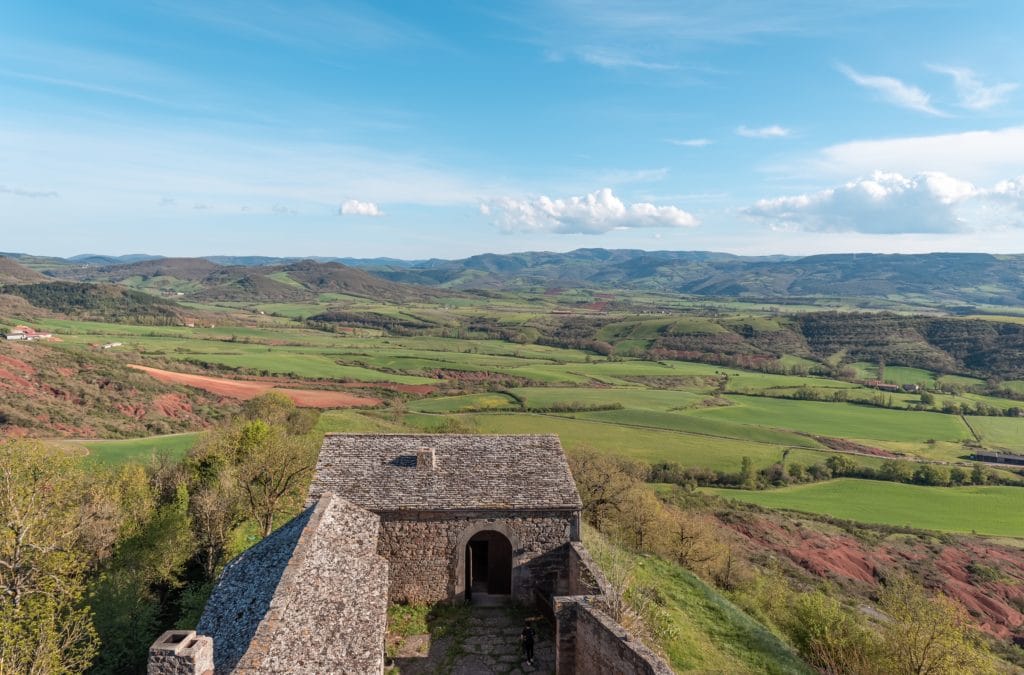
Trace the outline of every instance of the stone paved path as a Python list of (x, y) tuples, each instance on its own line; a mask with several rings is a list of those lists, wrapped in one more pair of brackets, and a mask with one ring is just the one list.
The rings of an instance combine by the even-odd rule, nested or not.
[[(498, 675), (553, 674), (555, 669), (553, 635), (549, 624), (538, 615), (534, 616), (514, 607), (484, 607), (474, 606), (460, 635), (448, 635), (431, 640), (429, 636), (418, 636), (407, 641), (395, 662), (395, 669), (388, 672), (397, 672), (403, 675)], [(537, 634), (533, 666), (523, 661), (519, 638), (526, 618), (532, 622)]]
[(474, 607), (470, 620), (468, 634), (462, 645), (464, 654), (455, 661), (452, 671), (453, 675), (501, 674), (518, 675), (525, 673), (554, 673), (554, 650), (553, 639), (546, 623), (540, 623), (533, 616), (537, 638), (535, 645), (535, 658), (532, 666), (524, 661), (519, 637), (523, 629), (524, 615), (509, 608)]

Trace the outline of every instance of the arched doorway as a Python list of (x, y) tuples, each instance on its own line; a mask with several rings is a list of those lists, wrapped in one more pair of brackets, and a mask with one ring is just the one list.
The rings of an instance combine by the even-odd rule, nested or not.
[(512, 545), (508, 538), (498, 531), (484, 530), (474, 534), (465, 545), (465, 557), (464, 584), (466, 600), (471, 600), (474, 594), (509, 595), (512, 589)]

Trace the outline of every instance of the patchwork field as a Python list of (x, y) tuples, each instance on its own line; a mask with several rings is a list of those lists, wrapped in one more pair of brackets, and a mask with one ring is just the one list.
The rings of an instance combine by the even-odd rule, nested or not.
[(766, 491), (751, 491), (720, 489), (706, 489), (709, 493), (771, 508), (782, 508), (821, 514), (863, 522), (953, 532), (961, 532), (1024, 538), (1024, 489), (1017, 487), (985, 486), (949, 488), (939, 488), (875, 481), (839, 479), (822, 483), (802, 485)]
[(295, 389), (277, 386), (273, 383), (248, 380), (237, 380), (184, 373), (180, 373), (132, 364), (128, 366), (141, 371), (161, 381), (193, 387), (219, 395), (243, 400), (247, 400), (272, 391), (283, 394), (301, 407), (334, 408), (375, 406), (381, 404), (380, 399), (356, 396), (349, 393), (323, 390)]

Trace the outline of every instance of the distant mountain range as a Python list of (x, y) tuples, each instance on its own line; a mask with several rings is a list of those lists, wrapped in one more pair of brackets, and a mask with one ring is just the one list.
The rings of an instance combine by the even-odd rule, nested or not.
[(701, 251), (651, 251), (590, 248), (563, 253), (541, 252), (478, 255), (458, 260), (400, 260), (389, 258), (315, 258), (303, 259), (255, 256), (214, 256), (195, 258), (168, 258), (138, 254), (126, 256), (82, 255), (67, 259), (0, 253), (50, 277), (126, 284), (141, 288), (176, 291), (200, 299), (268, 300), (288, 301), (308, 298), (311, 293), (337, 292), (386, 299), (409, 297), (413, 285), (458, 290), (513, 290), (585, 287), (606, 290), (637, 290), (701, 296), (795, 302), (804, 298), (874, 299), (890, 303), (970, 309), (972, 305), (1024, 306), (1024, 255), (995, 255), (980, 253), (941, 253), (902, 255), (848, 254), (748, 257)]

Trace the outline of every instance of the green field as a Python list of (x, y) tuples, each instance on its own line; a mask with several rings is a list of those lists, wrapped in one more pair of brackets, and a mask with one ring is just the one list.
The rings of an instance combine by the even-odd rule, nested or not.
[(184, 433), (165, 436), (157, 436), (148, 438), (106, 441), (82, 441), (76, 442), (88, 449), (88, 460), (107, 465), (115, 465), (132, 461), (145, 463), (154, 455), (165, 454), (172, 458), (178, 459), (184, 456), (195, 443), (199, 433)]
[(712, 419), (799, 431), (823, 436), (900, 441), (910, 441), (926, 439), (957, 441), (972, 436), (958, 416), (937, 413), (904, 411), (851, 404), (828, 403), (813, 401), (797, 401), (748, 396), (728, 395), (728, 399), (733, 402), (733, 406), (697, 410), (692, 413)]
[[(585, 419), (524, 413), (476, 413), (453, 416), (475, 433), (521, 434), (525, 433), (558, 434), (564, 446), (571, 451), (589, 448), (612, 455), (637, 459), (649, 462), (677, 462), (685, 466), (701, 466), (723, 471), (738, 472), (743, 456), (750, 456), (757, 467), (766, 467), (781, 460), (785, 445), (730, 438), (720, 438), (668, 430), (639, 428)], [(822, 462), (832, 453), (801, 448), (790, 450), (789, 460), (806, 464)], [(406, 422), (427, 427), (436, 425), (440, 418), (433, 415), (407, 415)], [(859, 465), (878, 466), (883, 460), (871, 457), (851, 456)]]
[(767, 507), (789, 509), (827, 515), (862, 522), (952, 532), (976, 533), (997, 536), (1024, 537), (1024, 488), (995, 486), (944, 488), (851, 479), (839, 479), (825, 482), (764, 491), (749, 491), (722, 489), (705, 489), (709, 493)]
[(991, 447), (1004, 448), (1019, 452), (1024, 452), (1024, 418), (1014, 417), (988, 417), (970, 416), (966, 419), (985, 445)]

